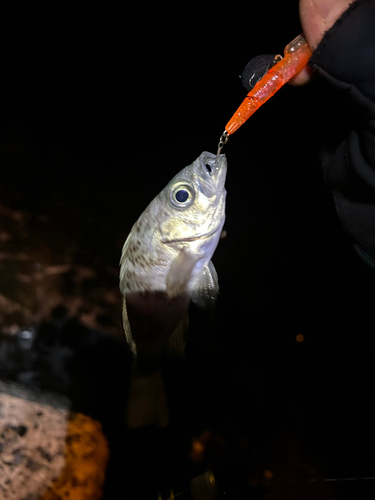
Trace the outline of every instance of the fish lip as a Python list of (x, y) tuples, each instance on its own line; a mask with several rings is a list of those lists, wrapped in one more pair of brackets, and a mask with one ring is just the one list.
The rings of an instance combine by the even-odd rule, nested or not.
[(217, 227), (207, 233), (200, 235), (178, 239), (170, 240), (162, 240), (162, 244), (167, 244), (184, 242), (188, 242), (195, 241), (201, 239), (206, 239), (214, 234), (219, 230), (220, 226), (220, 223)]
[[(206, 151), (203, 151), (196, 161), (195, 167), (199, 180), (200, 187), (202, 191), (208, 198), (212, 198), (216, 193), (224, 188), (227, 170), (227, 160), (225, 154), (221, 154), (218, 156)], [(207, 171), (206, 165), (210, 166), (212, 170)]]

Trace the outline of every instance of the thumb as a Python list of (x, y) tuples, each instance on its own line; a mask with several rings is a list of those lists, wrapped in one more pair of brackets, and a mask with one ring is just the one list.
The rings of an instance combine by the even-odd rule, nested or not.
[[(304, 35), (310, 47), (314, 51), (322, 39), (326, 31), (330, 29), (337, 20), (347, 9), (353, 0), (300, 0), (299, 7), (301, 23)], [(306, 67), (289, 82), (293, 85), (302, 85), (306, 83), (311, 79), (313, 71), (310, 67)]]
[(323, 37), (324, 33), (333, 26), (333, 25), (342, 14), (349, 6), (352, 0), (300, 0), (299, 8), (300, 10), (300, 17), (303, 31), (307, 41), (312, 49), (314, 51)]

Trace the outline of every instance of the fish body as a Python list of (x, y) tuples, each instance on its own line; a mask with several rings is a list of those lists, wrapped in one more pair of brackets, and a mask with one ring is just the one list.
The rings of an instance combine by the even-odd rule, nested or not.
[(188, 306), (191, 299), (202, 307), (214, 303), (218, 292), (218, 278), (211, 259), (220, 238), (225, 218), (225, 203), (226, 197), (225, 182), (227, 167), (226, 156), (203, 152), (193, 163), (180, 171), (154, 199), (137, 220), (124, 244), (120, 264), (120, 288), (123, 295), (123, 325), (126, 338), (135, 359), (130, 382), (126, 419), (129, 428), (138, 428), (152, 424), (163, 426), (167, 424), (169, 416), (166, 393), (160, 370), (162, 354), (179, 358), (184, 356)]
[(125, 298), (128, 294), (143, 292), (165, 292), (168, 298), (172, 299), (184, 293), (188, 293), (191, 299), (202, 306), (215, 300), (218, 290), (218, 281), (216, 272), (211, 262), (211, 258), (219, 241), (225, 219), (225, 204), (226, 196), (225, 183), (227, 164), (225, 155), (220, 155), (216, 162), (216, 155), (204, 151), (192, 164), (181, 170), (155, 198), (148, 206), (134, 225), (123, 247), (120, 265), (120, 290)]

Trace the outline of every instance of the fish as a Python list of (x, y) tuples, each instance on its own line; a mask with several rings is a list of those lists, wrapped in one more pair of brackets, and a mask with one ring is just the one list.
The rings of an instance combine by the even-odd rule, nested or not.
[(187, 166), (174, 176), (164, 189), (152, 200), (133, 226), (123, 246), (120, 263), (120, 289), (123, 296), (123, 325), (126, 339), (133, 353), (137, 354), (137, 343), (133, 336), (127, 311), (127, 300), (133, 296), (147, 297), (160, 295), (173, 304), (179, 297), (186, 296), (200, 307), (210, 307), (216, 300), (219, 288), (217, 274), (211, 260), (221, 236), (225, 220), (227, 159), (224, 154), (217, 155), (204, 151), (191, 165)]

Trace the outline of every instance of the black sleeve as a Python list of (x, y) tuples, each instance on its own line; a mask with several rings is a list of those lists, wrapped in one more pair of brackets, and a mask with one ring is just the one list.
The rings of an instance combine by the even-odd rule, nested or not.
[(324, 36), (309, 63), (339, 91), (342, 100), (341, 115), (333, 117), (335, 121), (346, 118), (353, 103), (356, 113), (349, 117), (350, 131), (334, 151), (323, 155), (323, 167), (325, 179), (333, 194), (337, 211), (344, 227), (353, 240), (357, 253), (375, 270), (375, 0), (356, 0)]

